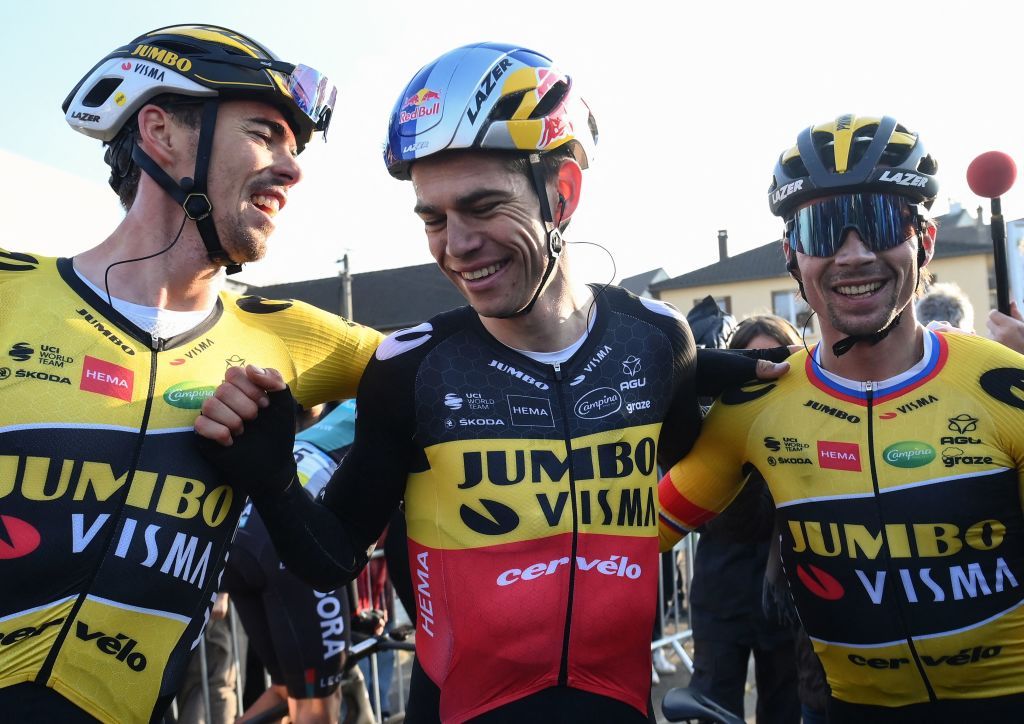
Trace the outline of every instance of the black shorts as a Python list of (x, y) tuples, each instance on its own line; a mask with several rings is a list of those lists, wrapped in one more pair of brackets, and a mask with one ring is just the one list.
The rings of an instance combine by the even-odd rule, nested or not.
[(253, 648), (266, 667), (274, 685), (284, 685), (292, 698), (320, 698), (328, 696), (338, 688), (342, 676), (345, 654), (350, 644), (350, 612), (345, 588), (329, 592), (318, 592), (285, 569), (277, 555), (264, 524), (250, 503), (242, 514), (242, 521), (234, 539), (222, 581), (222, 588), (229, 593)]

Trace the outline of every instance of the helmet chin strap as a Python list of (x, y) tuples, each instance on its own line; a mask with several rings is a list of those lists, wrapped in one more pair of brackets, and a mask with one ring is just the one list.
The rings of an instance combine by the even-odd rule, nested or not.
[(227, 274), (234, 274), (242, 270), (242, 266), (232, 260), (221, 244), (212, 215), (213, 208), (208, 195), (207, 184), (214, 130), (219, 106), (217, 99), (204, 100), (198, 143), (194, 176), (182, 178), (180, 182), (175, 182), (165, 170), (161, 167), (136, 144), (132, 148), (132, 160), (144, 171), (171, 197), (182, 206), (188, 219), (194, 221), (207, 251), (208, 258), (216, 264), (225, 266)]
[[(890, 332), (899, 325), (902, 315), (906, 308), (906, 306), (896, 314), (892, 321), (881, 330), (867, 335), (852, 335), (840, 340), (832, 345), (833, 355), (839, 357), (850, 351), (856, 343), (862, 342), (873, 346), (887, 337)], [(920, 245), (921, 234), (925, 231), (919, 229), (918, 264), (915, 270), (915, 292), (920, 284), (921, 272), (925, 259), (924, 247)], [(803, 289), (801, 282), (801, 294)], [(907, 303), (910, 304), (912, 300)]]
[[(545, 271), (535, 292), (530, 300), (523, 308), (507, 316), (508, 318), (526, 315), (531, 311), (546, 286), (551, 275), (557, 266), (560, 255), (564, 248), (564, 243), (559, 229), (560, 217), (559, 223), (555, 223), (548, 199), (543, 164), (539, 154), (529, 154), (529, 160), (534, 186), (539, 199), (542, 218), (546, 228), (550, 224), (546, 237), (547, 254)], [(564, 200), (560, 207), (564, 208)]]

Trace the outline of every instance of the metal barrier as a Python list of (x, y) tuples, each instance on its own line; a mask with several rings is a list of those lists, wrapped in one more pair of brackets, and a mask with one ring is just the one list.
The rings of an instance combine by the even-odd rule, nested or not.
[[(663, 636), (652, 641), (651, 646), (652, 652), (668, 645), (674, 650), (688, 671), (692, 674), (694, 669), (693, 661), (684, 648), (684, 642), (693, 637), (688, 615), (684, 627), (682, 609), (684, 603), (688, 607), (690, 599), (690, 585), (692, 577), (695, 548), (699, 534), (692, 533), (677, 543), (670, 553), (672, 557), (671, 574), (670, 580), (665, 580), (664, 567), (659, 564), (659, 576), (657, 614), (660, 624), (659, 628)], [(667, 636), (663, 634), (667, 623), (671, 623), (674, 632)], [(671, 596), (666, 595), (666, 586), (672, 592)], [(681, 564), (685, 569), (685, 576), (680, 571)]]

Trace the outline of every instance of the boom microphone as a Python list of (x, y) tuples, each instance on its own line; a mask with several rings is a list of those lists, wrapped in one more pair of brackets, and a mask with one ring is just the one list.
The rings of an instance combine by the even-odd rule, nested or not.
[(1008, 283), (1005, 222), (1002, 215), (1000, 197), (1012, 187), (1016, 177), (1016, 166), (1010, 155), (997, 151), (989, 151), (978, 156), (970, 164), (967, 170), (967, 181), (972, 191), (977, 195), (991, 200), (991, 221), (990, 228), (993, 245), (998, 310), (1004, 314), (1010, 315), (1009, 285)]

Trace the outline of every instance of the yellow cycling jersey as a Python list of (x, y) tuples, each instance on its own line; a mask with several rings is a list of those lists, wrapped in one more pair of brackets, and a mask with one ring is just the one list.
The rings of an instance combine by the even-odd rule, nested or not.
[(193, 424), (203, 400), (212, 395), (228, 367), (251, 362), (279, 369), (301, 403), (353, 397), (363, 368), (380, 340), (378, 333), (298, 302), (268, 300), (222, 292), (211, 315), (194, 330), (173, 339), (154, 339), (116, 312), (75, 274), (70, 260), (0, 251), (0, 572), (0, 688), (29, 681), (48, 686), (93, 716), (105, 722), (153, 721), (174, 695), (191, 651), (198, 644), (244, 499), (232, 480), (219, 479), (197, 452)]
[(896, 706), (953, 699), (991, 698), (1024, 693), (1024, 358), (991, 341), (972, 336), (925, 332), (924, 357), (909, 371), (884, 382), (852, 382), (824, 372), (805, 351), (791, 357), (793, 369), (779, 381), (750, 385), (723, 395), (712, 408), (694, 450), (665, 476), (659, 487), (663, 548), (722, 510), (736, 494), (747, 465), (764, 475), (775, 501), (785, 571), (802, 620), (825, 669), (834, 697), (850, 703)]

